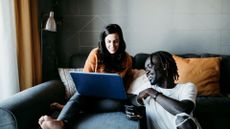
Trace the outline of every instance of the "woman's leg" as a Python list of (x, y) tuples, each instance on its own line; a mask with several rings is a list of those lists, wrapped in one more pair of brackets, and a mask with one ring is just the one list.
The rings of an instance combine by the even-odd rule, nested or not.
[(121, 111), (121, 110), (123, 107), (124, 102), (119, 100), (108, 99), (102, 98), (93, 98), (93, 99), (92, 101), (92, 97), (91, 100), (87, 101), (90, 103), (83, 103), (85, 104), (81, 106), (85, 106), (81, 108), (85, 110), (83, 111), (90, 112), (108, 112), (117, 111)]
[(80, 105), (82, 104), (79, 104), (85, 102), (82, 99), (84, 98), (78, 94), (75, 93), (66, 104), (65, 104), (58, 117), (57, 120), (61, 120), (67, 122), (71, 120), (72, 118), (73, 120), (73, 116), (76, 116), (80, 111)]
[(65, 125), (66, 124), (72, 119), (74, 119), (74, 116), (80, 112), (80, 106), (81, 96), (77, 94), (74, 94), (66, 104), (63, 108), (57, 119), (52, 118), (46, 115), (41, 117), (40, 116), (39, 122), (38, 122), (42, 129), (63, 129)]
[(57, 119), (53, 119), (53, 118), (47, 116), (43, 116), (39, 119), (39, 123), (42, 128), (43, 129), (61, 129), (65, 126), (62, 125), (68, 126), (68, 124), (75, 120), (77, 118), (77, 114), (80, 113), (81, 110), (88, 112), (100, 112), (119, 111), (123, 106), (123, 102), (118, 100), (115, 100), (100, 98), (91, 97), (81, 96), (75, 93), (65, 105), (58, 117)]

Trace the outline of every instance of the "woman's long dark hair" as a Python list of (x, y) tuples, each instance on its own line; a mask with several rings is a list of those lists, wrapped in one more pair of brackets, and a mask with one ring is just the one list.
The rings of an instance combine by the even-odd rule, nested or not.
[[(106, 26), (105, 27), (103, 31), (102, 31), (100, 35), (100, 39), (98, 44), (99, 50), (99, 62), (100, 64), (104, 64), (107, 71), (109, 71), (113, 69), (118, 71), (122, 71), (124, 68), (121, 63), (124, 59), (126, 55), (125, 51), (126, 47), (126, 45), (123, 36), (122, 30), (120, 26), (116, 24), (110, 24)], [(119, 47), (116, 53), (114, 54), (110, 54), (105, 45), (105, 37), (110, 34), (114, 34), (112, 33), (117, 33), (119, 37)]]

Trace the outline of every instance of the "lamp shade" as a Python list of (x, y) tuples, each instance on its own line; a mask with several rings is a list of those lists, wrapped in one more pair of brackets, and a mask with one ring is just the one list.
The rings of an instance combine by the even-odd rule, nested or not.
[(45, 25), (45, 30), (55, 32), (57, 31), (56, 26), (56, 22), (54, 18), (54, 13), (55, 12), (51, 11), (48, 19)]

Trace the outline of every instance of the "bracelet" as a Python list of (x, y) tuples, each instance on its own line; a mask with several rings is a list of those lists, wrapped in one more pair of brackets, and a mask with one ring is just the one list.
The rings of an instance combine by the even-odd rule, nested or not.
[(152, 96), (155, 101), (157, 97), (157, 96), (162, 93), (159, 92), (157, 92)]

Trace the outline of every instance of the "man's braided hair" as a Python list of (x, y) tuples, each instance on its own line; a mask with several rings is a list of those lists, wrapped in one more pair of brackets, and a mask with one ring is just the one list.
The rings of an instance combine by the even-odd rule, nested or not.
[(170, 78), (171, 77), (175, 80), (177, 80), (179, 76), (177, 66), (175, 61), (173, 57), (170, 53), (163, 51), (159, 51), (152, 53), (150, 56), (150, 61), (152, 64), (152, 57), (155, 56), (159, 59), (162, 67), (165, 68), (166, 72), (167, 70), (167, 74)]

